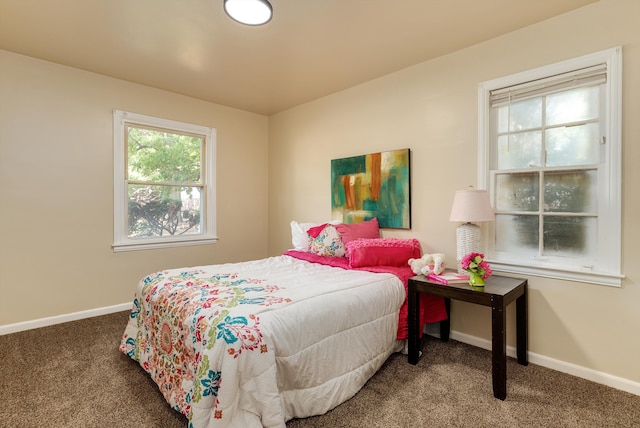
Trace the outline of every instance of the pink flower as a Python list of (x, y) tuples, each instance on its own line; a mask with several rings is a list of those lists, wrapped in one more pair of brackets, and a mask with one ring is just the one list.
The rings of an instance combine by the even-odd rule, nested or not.
[(464, 256), (461, 261), (461, 265), (464, 270), (480, 275), (483, 279), (487, 279), (492, 275), (492, 271), (489, 263), (484, 260), (484, 254), (475, 252), (473, 252)]
[(485, 279), (489, 278), (492, 274), (492, 271), (490, 266), (489, 263), (483, 260), (479, 265), (479, 267), (486, 273), (482, 276), (484, 280)]

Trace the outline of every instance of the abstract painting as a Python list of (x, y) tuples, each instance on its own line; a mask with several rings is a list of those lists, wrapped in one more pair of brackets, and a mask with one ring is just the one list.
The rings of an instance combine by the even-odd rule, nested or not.
[(411, 229), (410, 190), (410, 149), (403, 149), (331, 160), (331, 177), (332, 219), (349, 224), (362, 222), (377, 217), (380, 227), (388, 228)]

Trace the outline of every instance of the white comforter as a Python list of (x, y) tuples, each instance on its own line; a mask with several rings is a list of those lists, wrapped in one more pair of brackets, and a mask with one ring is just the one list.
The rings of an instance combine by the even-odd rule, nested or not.
[(311, 263), (286, 256), (280, 256), (256, 261), (162, 271), (148, 276), (139, 283), (130, 320), (125, 330), (120, 349), (138, 362), (151, 376), (170, 405), (187, 416), (192, 427), (283, 427), (288, 419), (322, 414), (353, 396), (381, 366), (391, 353), (400, 349), (400, 342), (396, 340), (399, 310), (405, 298), (404, 284), (394, 274), (349, 270)]

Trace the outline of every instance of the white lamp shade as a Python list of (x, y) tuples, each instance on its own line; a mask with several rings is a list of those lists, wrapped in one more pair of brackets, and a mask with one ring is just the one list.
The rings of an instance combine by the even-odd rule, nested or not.
[(224, 0), (224, 7), (225, 11), (233, 20), (246, 25), (263, 25), (271, 20), (273, 11), (270, 3), (266, 0)]
[(450, 221), (468, 223), (491, 221), (495, 221), (495, 215), (491, 205), (487, 190), (476, 190), (470, 189), (468, 190), (460, 190), (455, 193), (454, 199), (449, 219)]

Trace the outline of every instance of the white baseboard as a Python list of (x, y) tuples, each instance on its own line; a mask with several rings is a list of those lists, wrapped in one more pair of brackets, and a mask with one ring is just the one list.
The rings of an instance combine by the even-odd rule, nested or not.
[[(573, 364), (528, 351), (528, 358), (529, 362), (537, 365), (585, 379), (640, 396), (640, 383)], [(485, 349), (491, 350), (491, 341), (455, 331), (451, 331), (450, 338), (465, 343)], [(507, 346), (507, 355), (517, 359), (516, 348), (512, 346)]]
[(127, 303), (77, 312), (23, 322), (0, 326), (0, 335), (4, 335), (37, 328), (49, 326), (66, 322), (72, 321), (123, 311), (130, 310), (132, 307), (132, 302)]

